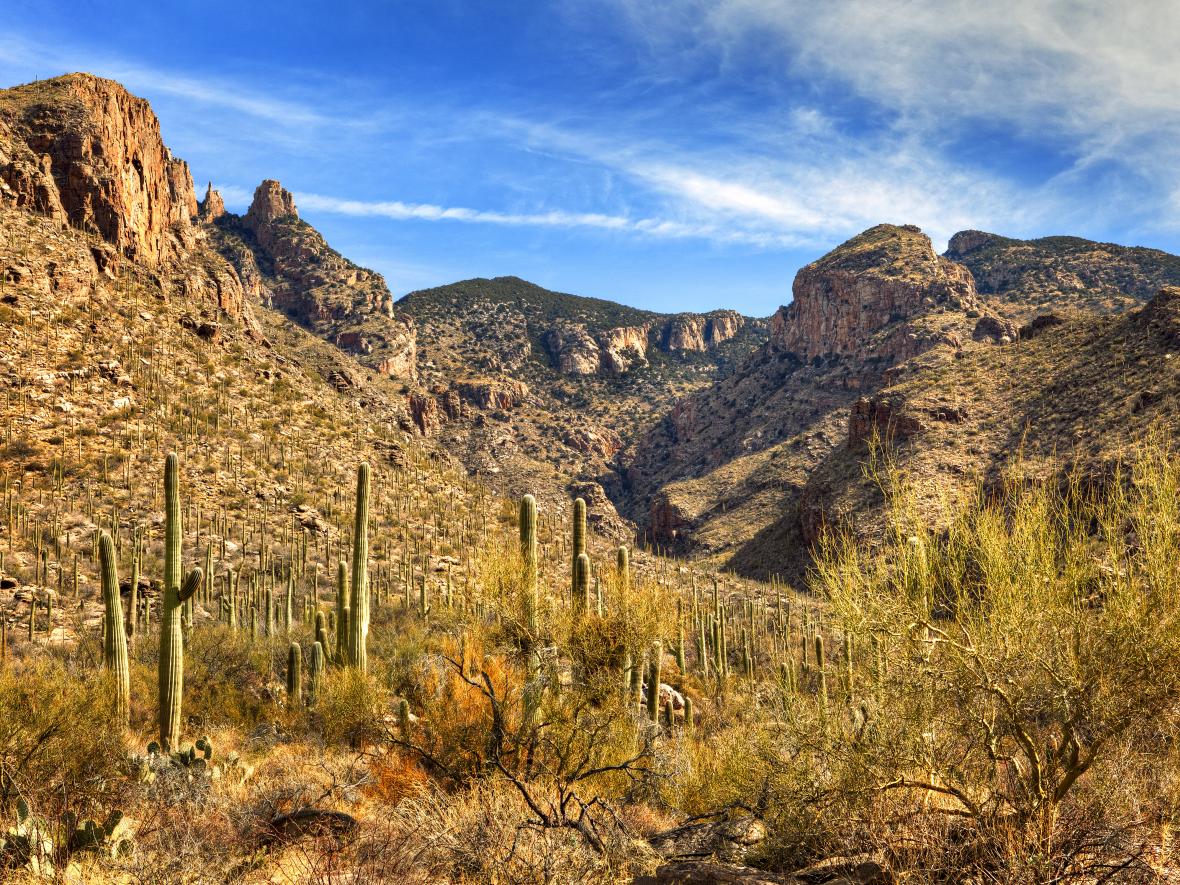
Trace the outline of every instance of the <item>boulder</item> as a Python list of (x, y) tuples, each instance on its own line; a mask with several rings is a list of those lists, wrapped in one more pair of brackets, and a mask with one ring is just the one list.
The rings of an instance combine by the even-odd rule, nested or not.
[(655, 875), (635, 877), (632, 885), (793, 885), (797, 880), (750, 867), (706, 861), (690, 860), (665, 864), (657, 868)]
[(735, 818), (688, 823), (651, 836), (648, 841), (661, 856), (670, 859), (715, 859), (728, 863), (741, 863), (749, 852), (765, 840), (767, 832), (761, 821), (751, 815), (744, 815)]

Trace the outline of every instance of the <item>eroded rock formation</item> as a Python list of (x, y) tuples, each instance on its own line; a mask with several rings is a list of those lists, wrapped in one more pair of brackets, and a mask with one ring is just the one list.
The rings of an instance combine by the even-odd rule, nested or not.
[[(158, 121), (148, 102), (131, 94), (120, 84), (87, 74), (72, 74), (3, 91), (0, 103), (0, 201), (45, 215), (54, 221), (94, 235), (110, 246), (92, 248), (98, 273), (109, 276), (119, 256), (153, 272), (153, 281), (164, 295), (210, 305), (243, 322), (250, 333), (260, 338), (241, 280), (233, 267), (209, 247), (204, 227), (193, 224), (199, 210), (188, 165), (173, 157), (163, 142)], [(211, 189), (206, 200), (208, 212), (214, 212), (221, 199)]]
[(236, 266), (239, 275), (265, 304), (278, 308), (305, 327), (330, 340), (379, 373), (396, 377), (415, 378), (417, 368), (416, 331), (410, 319), (394, 310), (392, 296), (381, 275), (352, 263), (330, 247), (316, 229), (300, 218), (293, 196), (276, 181), (268, 179), (259, 184), (247, 213), (241, 217), (227, 213), (215, 219), (214, 234), (219, 250)]
[(793, 284), (793, 303), (775, 313), (771, 328), (772, 344), (805, 360), (835, 356), (896, 361), (915, 355), (931, 345), (912, 328), (901, 330), (899, 324), (923, 313), (949, 310), (978, 313), (981, 307), (970, 272), (965, 267), (936, 254), (929, 238), (914, 226), (879, 225), (861, 234), (799, 271)]

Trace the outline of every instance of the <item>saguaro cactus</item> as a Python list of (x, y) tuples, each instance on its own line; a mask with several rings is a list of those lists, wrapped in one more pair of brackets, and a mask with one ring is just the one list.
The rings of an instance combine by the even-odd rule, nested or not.
[(289, 706), (299, 703), (302, 693), (302, 659), (301, 646), (296, 642), (291, 642), (289, 646), (286, 686)]
[(363, 673), (367, 671), (367, 656), (366, 643), (369, 624), (369, 594), (367, 568), (368, 548), (367, 536), (370, 486), (370, 466), (363, 461), (358, 467), (355, 521), (353, 537), (349, 663)]
[(827, 677), (823, 636), (817, 633), (814, 640), (815, 660), (816, 667), (818, 671), (818, 687), (821, 706), (826, 710), (828, 703), (828, 692)]
[(527, 494), (520, 500), (519, 532), (523, 571), (523, 599), (524, 617), (528, 634), (530, 665), (531, 670), (534, 653), (532, 646), (536, 643), (539, 630), (538, 617), (538, 562), (537, 539), (537, 506), (534, 496)]
[(104, 664), (114, 677), (116, 690), (115, 705), (116, 714), (123, 725), (129, 724), (130, 681), (127, 644), (116, 564), (116, 556), (112, 538), (104, 531), (100, 537), (99, 548), (102, 593), (104, 606)]
[(308, 705), (313, 706), (317, 701), (320, 693), (325, 663), (325, 652), (321, 641), (316, 641), (312, 647), (310, 666), (310, 673), (308, 697)]
[(575, 612), (579, 615), (584, 615), (589, 611), (590, 597), (590, 577), (591, 565), (589, 557), (586, 553), (579, 553), (574, 562), (573, 601)]
[(572, 535), (571, 563), (574, 574), (571, 584), (575, 595), (577, 590), (576, 580), (577, 558), (586, 551), (586, 501), (581, 497), (575, 499), (573, 510)]
[(340, 560), (337, 567), (337, 589), (335, 619), (336, 644), (335, 659), (338, 664), (343, 665), (347, 664), (349, 660), (350, 628), (351, 610), (348, 596), (349, 592), (348, 572), (347, 565), (344, 561)]
[(160, 644), (158, 675), (159, 689), (159, 725), (160, 743), (166, 751), (179, 746), (182, 721), (183, 673), (183, 646), (182, 613), (183, 605), (200, 587), (203, 576), (201, 568), (195, 568), (181, 581), (181, 549), (182, 531), (179, 486), (179, 462), (174, 452), (166, 457), (164, 482), (165, 498), (165, 530), (164, 579), (159, 628)]
[(326, 657), (329, 653), (330, 648), (327, 620), (323, 611), (316, 611), (315, 617), (314, 640), (320, 643)]
[(652, 722), (658, 723), (660, 709), (659, 700), (663, 652), (663, 646), (661, 640), (655, 640), (652, 644), (652, 658), (649, 669), (649, 679), (647, 699), (647, 705), (649, 716)]
[(128, 619), (127, 632), (129, 638), (133, 644), (139, 616), (139, 594), (138, 590), (139, 580), (140, 550), (140, 541), (137, 533), (134, 537), (132, 548), (132, 563), (130, 577), (130, 615)]

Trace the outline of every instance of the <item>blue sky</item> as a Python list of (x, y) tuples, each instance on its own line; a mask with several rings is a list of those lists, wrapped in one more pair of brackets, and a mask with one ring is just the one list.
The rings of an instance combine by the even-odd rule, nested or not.
[(199, 190), (212, 178), (233, 209), (243, 210), (259, 180), (276, 177), (295, 194), (301, 211), (343, 254), (383, 272), (395, 294), (470, 277), (515, 274), (551, 288), (662, 310), (702, 310), (726, 306), (765, 316), (788, 299), (795, 270), (855, 233), (878, 222), (917, 223), (942, 247), (956, 229), (979, 228), (1022, 237), (1066, 233), (1180, 252), (1180, 53), (1180, 3), (1149, 0), (1126, 5), (1088, 0), (809, 0), (616, 0), (373, 2), (88, 2), (84, 16), (78, 3), (7, 0), (0, 40), (0, 80), (9, 85), (80, 69), (112, 77), (153, 102), (172, 151), (190, 162)]

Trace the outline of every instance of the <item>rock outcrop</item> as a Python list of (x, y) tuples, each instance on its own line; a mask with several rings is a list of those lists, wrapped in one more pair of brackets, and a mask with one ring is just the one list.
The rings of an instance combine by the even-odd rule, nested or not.
[(409, 318), (394, 311), (392, 295), (380, 274), (358, 266), (332, 249), (315, 229), (300, 218), (293, 196), (279, 182), (268, 179), (259, 184), (247, 213), (240, 217), (227, 212), (215, 218), (211, 229), (220, 252), (236, 266), (239, 275), (265, 304), (279, 309), (305, 327), (335, 343), (380, 374), (413, 379), (417, 372), (416, 331)]
[(583, 325), (569, 323), (564, 323), (544, 333), (542, 340), (544, 345), (551, 356), (557, 369), (563, 374), (576, 375), (591, 375), (597, 372), (601, 365), (601, 351), (597, 342)]
[(261, 237), (267, 237), (273, 230), (274, 223), (285, 218), (298, 219), (298, 213), (292, 194), (284, 189), (277, 180), (265, 179), (257, 187), (251, 204), (243, 220), (245, 225)]
[(647, 338), (649, 330), (647, 326), (625, 326), (605, 330), (599, 338), (601, 369), (610, 374), (622, 374), (634, 367), (647, 364)]
[(129, 259), (151, 267), (178, 257), (186, 248), (177, 230), (188, 227), (198, 208), (188, 164), (172, 157), (161, 137), (159, 123), (148, 102), (131, 94), (121, 84), (86, 74), (72, 74), (3, 91), (5, 100), (0, 103), (0, 178), (4, 183), (4, 196), (19, 207), (31, 209), (103, 238)]
[(705, 321), (703, 317), (696, 316), (674, 317), (664, 328), (661, 338), (661, 348), (670, 352), (681, 351), (705, 351), (704, 329)]
[[(131, 94), (120, 84), (87, 74), (74, 74), (0, 91), (0, 202), (33, 211), (100, 239), (109, 245), (91, 247), (99, 274), (110, 276), (119, 258), (151, 272), (152, 280), (163, 296), (192, 301), (199, 310), (208, 304), (243, 323), (252, 336), (261, 338), (240, 277), (231, 265), (209, 247), (206, 228), (193, 222), (199, 208), (187, 164), (173, 157), (163, 142), (158, 121), (148, 102)], [(214, 213), (221, 199), (211, 189), (206, 199), (207, 210)]]
[(977, 313), (981, 306), (969, 270), (935, 253), (929, 238), (914, 226), (879, 225), (862, 233), (798, 272), (793, 285), (793, 301), (772, 318), (771, 344), (806, 360), (836, 356), (865, 360), (901, 361), (920, 352), (933, 344), (900, 324), (920, 314), (943, 309)]
[(212, 183), (208, 182), (206, 195), (199, 205), (199, 220), (209, 223), (214, 222), (226, 213), (225, 203), (219, 192), (213, 188)]
[(529, 397), (529, 386), (523, 382), (510, 379), (486, 379), (484, 380), (462, 380), (455, 383), (455, 389), (462, 400), (481, 410), (511, 410)]
[(721, 310), (705, 314), (684, 314), (673, 317), (660, 330), (659, 346), (664, 350), (670, 352), (684, 351), (703, 352), (735, 337), (744, 325), (744, 317), (735, 311), (729, 310)]
[(896, 442), (921, 432), (923, 425), (917, 417), (904, 411), (904, 401), (896, 397), (866, 397), (857, 399), (850, 411), (848, 442), (849, 447), (853, 447), (865, 440), (875, 436), (886, 443)]
[(556, 368), (564, 374), (584, 376), (593, 374), (622, 375), (635, 368), (647, 366), (649, 348), (656, 348), (667, 353), (704, 353), (736, 337), (745, 324), (745, 318), (735, 311), (723, 310), (705, 314), (678, 314), (659, 324), (650, 323), (609, 328), (595, 333), (584, 324), (566, 321), (557, 323), (542, 335), (542, 342)]

